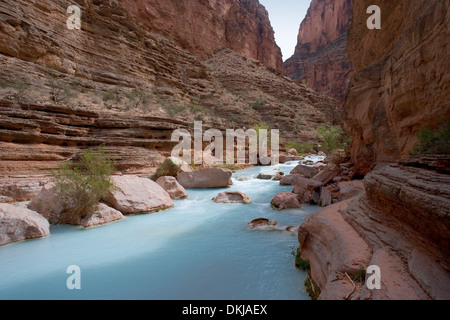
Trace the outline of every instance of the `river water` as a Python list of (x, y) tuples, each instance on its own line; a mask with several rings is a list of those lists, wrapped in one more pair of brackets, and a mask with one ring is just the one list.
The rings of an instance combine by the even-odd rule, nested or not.
[[(84, 230), (69, 226), (52, 226), (48, 238), (11, 244), (0, 248), (0, 299), (122, 299), (171, 300), (304, 300), (309, 298), (304, 288), (305, 273), (295, 268), (293, 252), (298, 246), (297, 237), (290, 232), (250, 230), (247, 223), (261, 217), (278, 221), (281, 226), (299, 226), (306, 216), (317, 210), (316, 206), (305, 205), (302, 209), (273, 211), (269, 202), (278, 192), (292, 192), (292, 186), (280, 186), (278, 182), (255, 179), (260, 172), (274, 174), (278, 169), (288, 174), (298, 162), (292, 162), (284, 165), (268, 167), (253, 167), (233, 174), (233, 186), (229, 190), (236, 190), (246, 193), (252, 200), (252, 204), (217, 204), (210, 200), (222, 190), (188, 190), (189, 199), (175, 202), (175, 209), (147, 215), (131, 216), (122, 221), (91, 229)], [(68, 277), (67, 268), (72, 265), (80, 266), (81, 274), (81, 290), (68, 290), (66, 283)]]

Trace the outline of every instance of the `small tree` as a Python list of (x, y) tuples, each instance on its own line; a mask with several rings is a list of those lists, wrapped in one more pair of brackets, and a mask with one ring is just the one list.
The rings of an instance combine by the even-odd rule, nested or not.
[(450, 120), (443, 120), (436, 128), (432, 130), (428, 129), (423, 129), (417, 134), (418, 139), (418, 143), (414, 146), (414, 150), (411, 153), (412, 156), (424, 155), (429, 154), (450, 154)]
[(343, 149), (348, 152), (348, 147), (350, 143), (350, 140), (343, 130), (341, 126), (333, 126), (329, 128), (322, 125), (317, 131), (318, 138), (321, 140), (321, 144), (324, 149), (324, 152), (329, 155), (336, 149)]
[(81, 220), (91, 215), (102, 198), (106, 197), (109, 191), (113, 188), (113, 184), (110, 179), (114, 169), (111, 159), (105, 153), (103, 146), (95, 150), (86, 150), (80, 159), (77, 163), (69, 162), (62, 165), (58, 170), (53, 173), (54, 182), (58, 193), (66, 207), (63, 215), (58, 223), (78, 225)]

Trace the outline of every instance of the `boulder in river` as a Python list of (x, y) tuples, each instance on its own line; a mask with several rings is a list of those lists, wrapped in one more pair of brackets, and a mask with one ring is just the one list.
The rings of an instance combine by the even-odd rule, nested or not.
[(122, 176), (114, 176), (111, 179), (114, 184), (114, 188), (105, 199), (105, 203), (124, 214), (137, 214), (154, 212), (172, 208), (174, 204), (170, 196), (162, 187), (152, 180), (132, 175), (126, 175)]
[(89, 228), (117, 221), (124, 219), (123, 214), (119, 211), (108, 206), (102, 203), (100, 203), (97, 207), (94, 213), (83, 219), (80, 223), (80, 225), (86, 228)]
[(38, 213), (23, 207), (18, 207), (11, 204), (0, 204), (0, 246), (3, 245), (28, 239), (40, 238), (48, 236), (50, 233), (48, 220)]
[(228, 191), (220, 193), (212, 200), (218, 203), (242, 203), (247, 204), (251, 203), (251, 199), (248, 196), (241, 192), (237, 191)]
[(180, 185), (176, 179), (176, 178), (169, 176), (164, 176), (166, 177), (161, 177), (155, 182), (158, 184), (168, 193), (173, 200), (178, 200), (188, 198), (188, 194), (184, 188)]
[(268, 219), (264, 218), (259, 218), (252, 221), (248, 224), (249, 228), (254, 229), (258, 228), (259, 229), (263, 229), (272, 228), (278, 225), (279, 224), (275, 221), (274, 220), (272, 221)]
[(285, 193), (280, 193), (275, 196), (272, 201), (271, 204), (274, 209), (280, 210), (289, 209), (299, 208), (302, 206), (301, 205), (296, 194), (287, 192), (283, 192)]
[(260, 173), (257, 177), (257, 179), (264, 180), (270, 180), (274, 178), (274, 176), (269, 174)]
[(181, 186), (187, 189), (196, 189), (219, 188), (223, 188), (231, 186), (231, 181), (232, 171), (227, 169), (213, 168), (207, 168), (192, 172), (185, 172), (178, 174), (177, 179)]
[(319, 169), (315, 167), (308, 166), (300, 164), (291, 171), (290, 174), (293, 175), (299, 174), (302, 175), (307, 178), (311, 178), (315, 176), (319, 171)]

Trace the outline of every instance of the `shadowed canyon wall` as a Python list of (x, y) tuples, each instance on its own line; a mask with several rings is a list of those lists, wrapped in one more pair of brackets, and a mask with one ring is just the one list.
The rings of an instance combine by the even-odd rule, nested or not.
[(285, 71), (286, 75), (294, 80), (305, 84), (317, 91), (336, 99), (342, 104), (344, 100), (346, 91), (353, 69), (351, 62), (349, 61), (346, 49), (347, 39), (347, 33), (352, 17), (352, 0), (313, 0), (306, 16), (300, 27), (296, 49), (294, 55), (285, 62)]
[(437, 0), (425, 1), (380, 1), (382, 30), (369, 30), (366, 26), (367, 15), (365, 10), (373, 3), (368, 0), (354, 1), (353, 22), (349, 31), (348, 44), (348, 52), (356, 72), (351, 81), (345, 106), (344, 122), (346, 130), (352, 138), (351, 155), (360, 173), (364, 174), (368, 172), (375, 161), (394, 161), (407, 158), (417, 140), (416, 136), (421, 129), (426, 128), (433, 129), (441, 120), (450, 119), (450, 62), (447, 55), (450, 50), (450, 38), (449, 25), (450, 17), (449, 2)]

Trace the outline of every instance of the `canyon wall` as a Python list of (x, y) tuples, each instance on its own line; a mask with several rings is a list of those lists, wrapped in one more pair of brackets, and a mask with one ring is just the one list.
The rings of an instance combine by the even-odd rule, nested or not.
[(348, 49), (350, 59), (353, 63), (356, 72), (351, 81), (345, 106), (344, 122), (346, 130), (352, 139), (351, 156), (361, 175), (369, 172), (373, 162), (394, 161), (407, 158), (417, 140), (416, 135), (422, 128), (433, 129), (441, 120), (450, 119), (450, 61), (447, 56), (450, 51), (450, 34), (449, 30), (450, 12), (450, 2), (437, 0), (423, 1), (379, 1), (381, 12), (381, 30), (368, 30), (366, 23), (367, 18), (366, 9), (373, 3), (368, 0), (354, 1), (353, 22), (349, 30)]
[[(321, 125), (333, 122), (335, 105), (332, 100), (290, 80), (274, 72), (277, 64), (268, 63), (270, 54), (269, 41), (274, 34), (267, 19), (267, 12), (255, 1), (109, 1), (83, 0), (75, 1), (81, 8), (81, 30), (69, 30), (65, 24), (69, 16), (66, 11), (73, 2), (64, 0), (50, 1), (7, 0), (0, 3), (0, 196), (9, 197), (18, 191), (11, 179), (15, 177), (44, 176), (63, 161), (76, 157), (83, 149), (105, 144), (106, 150), (116, 158), (118, 167), (122, 172), (148, 174), (172, 151), (171, 132), (175, 129), (188, 129), (196, 121), (203, 121), (205, 128), (251, 128), (255, 123), (265, 122), (280, 130), (285, 141), (300, 137), (306, 141), (315, 139), (313, 132)], [(33, 192), (41, 184), (32, 181), (23, 187)], [(157, 10), (161, 16), (159, 20), (145, 16), (152, 10)], [(219, 34), (226, 34), (226, 39), (217, 43), (212, 40)], [(190, 17), (183, 15), (183, 7), (190, 13)], [(164, 29), (176, 23), (180, 24), (172, 29)], [(176, 30), (184, 33), (177, 36)]]
[(182, 0), (177, 1), (155, 0), (123, 0), (124, 5), (127, 11), (150, 29), (172, 39), (191, 52), (203, 59), (211, 57), (213, 53), (225, 48), (229, 48), (246, 56), (260, 61), (266, 66), (280, 74), (284, 73), (281, 50), (276, 44), (272, 27), (266, 9), (256, 0), (204, 0), (200, 1)]
[[(298, 230), (302, 258), (311, 262), (311, 277), (321, 289), (320, 299), (344, 300), (357, 299), (391, 299), (398, 300), (449, 299), (450, 271), (449, 249), (450, 245), (450, 188), (448, 155), (430, 155), (411, 158), (409, 154), (417, 140), (417, 134), (422, 128), (432, 129), (443, 120), (450, 119), (449, 61), (448, 56), (450, 40), (449, 33), (450, 10), (448, 1), (377, 1), (381, 11), (381, 30), (368, 30), (366, 23), (369, 16), (365, 10), (374, 3), (369, 0), (353, 1), (353, 17), (347, 40), (348, 53), (355, 69), (348, 90), (344, 108), (344, 125), (352, 140), (350, 151), (355, 171), (364, 176), (365, 193), (352, 199), (332, 205), (309, 216)], [(380, 267), (380, 289), (371, 289), (366, 285), (364, 271), (371, 265)]]
[(298, 42), (293, 56), (285, 61), (285, 71), (286, 75), (294, 80), (305, 84), (317, 91), (336, 99), (342, 104), (344, 102), (346, 91), (353, 70), (352, 63), (349, 61), (346, 49), (347, 41), (347, 33), (352, 17), (352, 0), (313, 0), (306, 16), (304, 20), (301, 24), (298, 36)]

